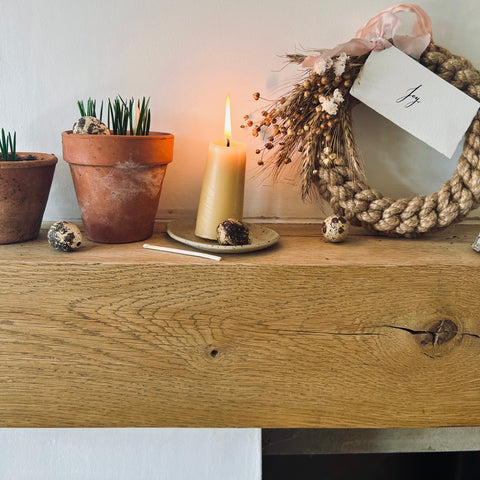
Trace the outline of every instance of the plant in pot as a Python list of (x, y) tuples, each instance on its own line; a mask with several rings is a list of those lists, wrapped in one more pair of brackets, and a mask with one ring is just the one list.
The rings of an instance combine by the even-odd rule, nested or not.
[(98, 119), (96, 115), (96, 102), (89, 98), (86, 110), (82, 101), (78, 104), (82, 117), (75, 123), (73, 130), (62, 132), (63, 157), (69, 164), (87, 238), (93, 241), (104, 243), (126, 243), (144, 240), (152, 235), (163, 182), (167, 166), (173, 159), (174, 135), (167, 133), (150, 131), (150, 116), (149, 101), (144, 98), (142, 102), (131, 99), (128, 103), (118, 95), (114, 101), (108, 100), (108, 127), (101, 122), (103, 101)]
[(0, 136), (0, 244), (16, 243), (31, 240), (38, 237), (53, 178), (57, 157), (51, 154), (39, 153), (16, 152), (16, 133), (6, 133), (2, 128)]

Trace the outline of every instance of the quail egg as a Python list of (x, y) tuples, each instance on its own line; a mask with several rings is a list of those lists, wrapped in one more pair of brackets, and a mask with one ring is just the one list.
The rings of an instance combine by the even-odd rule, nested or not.
[(219, 244), (224, 245), (230, 245), (234, 246), (241, 245), (245, 245), (249, 243), (249, 228), (245, 224), (240, 221), (235, 219), (230, 218), (220, 223), (217, 228), (217, 240)]
[(325, 219), (322, 225), (322, 231), (324, 236), (329, 242), (334, 243), (339, 243), (344, 241), (348, 237), (349, 231), (349, 225), (346, 220), (346, 219), (340, 216), (330, 216)]
[(78, 226), (71, 222), (67, 221), (58, 221), (51, 226), (47, 235), (48, 241), (53, 248), (62, 252), (71, 252), (77, 249), (81, 246), (83, 239), (82, 234)]
[(108, 127), (95, 117), (91, 116), (85, 116), (78, 119), (75, 123), (73, 127), (73, 133), (78, 134), (84, 134), (107, 135), (111, 134)]

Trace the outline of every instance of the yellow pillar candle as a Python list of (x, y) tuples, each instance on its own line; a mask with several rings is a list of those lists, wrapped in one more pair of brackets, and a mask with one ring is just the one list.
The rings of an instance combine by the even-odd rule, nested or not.
[(225, 139), (214, 141), (209, 144), (208, 154), (205, 169), (196, 222), (195, 235), (207, 239), (216, 240), (217, 236), (216, 230), (218, 225), (228, 218), (234, 218), (242, 221), (243, 213), (244, 187), (245, 180), (246, 148), (245, 144), (231, 140), (230, 113), (229, 96), (227, 102), (225, 128)]

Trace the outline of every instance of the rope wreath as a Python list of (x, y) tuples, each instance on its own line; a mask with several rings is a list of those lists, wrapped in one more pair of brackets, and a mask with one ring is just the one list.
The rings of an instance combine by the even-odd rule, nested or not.
[[(269, 139), (257, 153), (262, 155), (259, 164), (263, 164), (263, 153), (278, 146), (280, 150), (273, 163), (279, 168), (300, 157), (303, 180), (303, 196), (310, 195), (312, 186), (330, 204), (335, 214), (344, 217), (352, 224), (389, 236), (412, 237), (459, 222), (473, 209), (480, 205), (480, 115), (478, 111), (465, 136), (463, 150), (453, 176), (433, 194), (395, 200), (384, 196), (381, 192), (369, 186), (357, 150), (351, 121), (351, 112), (356, 100), (347, 93), (366, 59), (366, 55), (351, 58), (337, 51), (320, 76), (314, 71), (297, 84), (291, 94), (278, 100), (268, 109), (262, 112), (263, 120), (255, 125), (246, 115), (247, 126), (252, 128), (252, 133), (255, 137), (262, 133)], [(480, 100), (480, 74), (467, 59), (453, 54), (428, 40), (428, 45), (419, 58), (419, 62), (437, 75), (476, 100)], [(287, 55), (288, 61), (305, 64), (306, 57), (302, 55)], [(408, 4), (406, 9), (421, 8)], [(274, 130), (271, 135), (266, 134), (267, 129)], [(255, 93), (254, 98), (259, 99), (261, 94)]]
[[(473, 209), (480, 205), (480, 113), (478, 112), (465, 135), (463, 152), (458, 161), (457, 167), (452, 177), (442, 185), (438, 191), (430, 195), (394, 200), (384, 196), (377, 190), (370, 188), (367, 183), (357, 179), (353, 169), (346, 166), (333, 166), (329, 169), (323, 169), (318, 184), (318, 189), (323, 198), (329, 202), (336, 215), (342, 215), (352, 224), (393, 236), (412, 237), (439, 228), (443, 228), (460, 221)], [(454, 86), (475, 99), (480, 101), (480, 74), (467, 59), (451, 54), (448, 50), (432, 43), (421, 56), (420, 63)]]

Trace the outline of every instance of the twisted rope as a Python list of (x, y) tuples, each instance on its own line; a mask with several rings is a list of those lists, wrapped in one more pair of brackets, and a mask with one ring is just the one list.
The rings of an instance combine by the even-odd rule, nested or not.
[[(414, 237), (432, 230), (446, 227), (461, 220), (473, 209), (480, 205), (480, 111), (475, 117), (466, 133), (463, 150), (452, 178), (445, 182), (438, 191), (430, 195), (395, 200), (384, 196), (377, 190), (371, 188), (351, 169), (343, 165), (321, 170), (317, 188), (322, 197), (329, 202), (336, 215), (342, 215), (352, 224), (390, 236)], [(431, 44), (421, 56), (420, 63), (445, 80), (475, 99), (480, 101), (480, 74), (467, 59), (452, 54), (440, 46)]]

